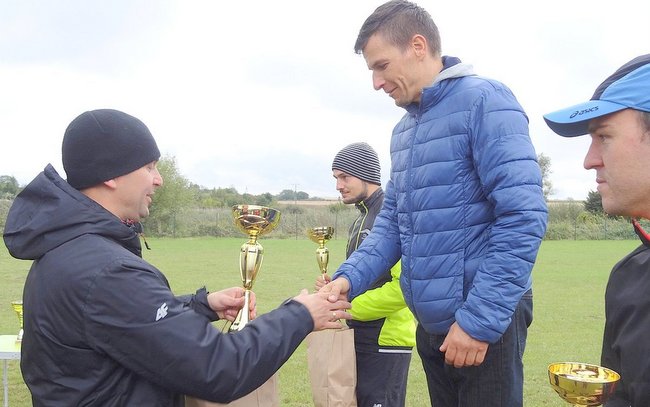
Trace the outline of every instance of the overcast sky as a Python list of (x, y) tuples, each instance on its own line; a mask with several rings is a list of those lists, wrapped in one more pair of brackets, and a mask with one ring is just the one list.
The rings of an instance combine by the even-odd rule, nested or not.
[[(330, 167), (334, 154), (349, 142), (368, 141), (380, 154), (384, 184), (388, 177), (390, 132), (403, 113), (384, 92), (375, 92), (364, 59), (352, 50), (361, 23), (382, 1), (367, 0), (289, 1), (180, 1), (0, 0), (0, 175), (12, 175), (24, 186), (50, 162), (64, 176), (60, 153), (61, 139), (68, 123), (83, 111), (101, 108), (117, 108), (142, 119), (152, 131), (163, 154), (175, 157), (181, 173), (189, 180), (205, 187), (228, 187), (255, 194), (296, 188), (313, 196), (337, 197)], [(529, 116), (531, 136), (537, 152), (550, 156), (555, 198), (584, 199), (590, 190), (595, 190), (595, 174), (581, 168), (588, 138), (563, 139), (553, 134), (543, 122), (542, 114), (589, 99), (597, 85), (623, 63), (640, 54), (650, 53), (650, 1), (644, 0), (603, 3), (557, 0), (539, 2), (513, 1), (422, 1), (418, 3), (429, 11), (441, 31), (443, 54), (456, 56), (473, 66), (478, 74), (500, 80), (512, 89)]]

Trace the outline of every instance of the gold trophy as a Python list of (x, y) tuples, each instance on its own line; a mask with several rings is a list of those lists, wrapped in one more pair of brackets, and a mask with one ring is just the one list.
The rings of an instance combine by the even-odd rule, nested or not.
[(329, 260), (329, 250), (324, 244), (332, 238), (334, 232), (334, 228), (330, 226), (322, 226), (320, 227), (314, 227), (308, 228), (307, 232), (308, 236), (311, 240), (319, 245), (316, 251), (316, 258), (322, 275), (326, 274)]
[(620, 375), (612, 370), (599, 366), (582, 363), (568, 362), (552, 363), (548, 368), (549, 381), (552, 387), (558, 394), (561, 398), (575, 406), (600, 406), (613, 394)]
[(18, 317), (20, 325), (20, 329), (18, 333), (16, 338), (16, 342), (21, 342), (23, 337), (23, 302), (21, 301), (13, 301), (12, 300), (11, 305), (13, 309), (16, 313)]
[(250, 295), (254, 281), (260, 268), (263, 257), (263, 248), (257, 241), (258, 237), (273, 230), (278, 225), (280, 218), (280, 212), (274, 209), (262, 206), (252, 205), (235, 205), (232, 209), (232, 213), (236, 227), (249, 236), (249, 240), (240, 247), (240, 270), (242, 282), (245, 292), (245, 304), (228, 330), (231, 332), (242, 330), (249, 321), (250, 305), (249, 307)]

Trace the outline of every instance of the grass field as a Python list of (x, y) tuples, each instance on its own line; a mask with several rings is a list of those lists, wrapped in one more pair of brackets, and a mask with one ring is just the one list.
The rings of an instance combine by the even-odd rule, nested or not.
[[(558, 361), (574, 361), (598, 363), (604, 319), (603, 295), (609, 271), (616, 262), (637, 245), (637, 241), (545, 241), (542, 245), (534, 271), (534, 320), (529, 332), (525, 358), (525, 406), (568, 406), (549, 388), (546, 370), (548, 364)], [(239, 246), (246, 240), (242, 238), (148, 239), (152, 250), (144, 252), (144, 257), (166, 274), (174, 291), (179, 294), (189, 293), (204, 285), (212, 290), (240, 284), (238, 265)], [(264, 262), (255, 284), (259, 313), (267, 312), (303, 288), (311, 289), (318, 272), (315, 256), (316, 245), (308, 240), (281, 240), (263, 237), (260, 241), (265, 250)], [(19, 330), (18, 321), (10, 306), (11, 301), (21, 298), (23, 284), (31, 263), (10, 258), (3, 243), (0, 248), (0, 334), (13, 334)], [(304, 343), (280, 370), (280, 393), (282, 407), (308, 406), (312, 404), (307, 373)], [(429, 406), (426, 385), (418, 356), (414, 353), (409, 376), (407, 406)], [(19, 362), (9, 361), (9, 406), (31, 406), (30, 398), (19, 371)], [(327, 244), (330, 250), (330, 271), (343, 261), (345, 240), (334, 240)]]

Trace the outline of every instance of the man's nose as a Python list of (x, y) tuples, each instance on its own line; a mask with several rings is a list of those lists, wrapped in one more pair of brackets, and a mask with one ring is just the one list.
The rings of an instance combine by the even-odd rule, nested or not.
[(592, 140), (590, 146), (584, 159), (583, 166), (587, 170), (602, 166), (603, 165), (602, 161), (602, 157), (600, 153), (598, 148)]
[(372, 77), (373, 87), (376, 91), (382, 89), (385, 83), (383, 76), (373, 71)]

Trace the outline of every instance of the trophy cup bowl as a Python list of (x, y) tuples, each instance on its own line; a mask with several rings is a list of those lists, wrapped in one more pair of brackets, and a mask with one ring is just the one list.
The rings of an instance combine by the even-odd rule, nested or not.
[(307, 229), (307, 235), (311, 240), (319, 245), (316, 251), (316, 256), (321, 274), (326, 274), (329, 258), (329, 250), (325, 247), (325, 243), (333, 237), (334, 232), (334, 228), (330, 226), (322, 226), (318, 227), (312, 227)]
[(620, 375), (612, 370), (600, 366), (582, 363), (570, 362), (560, 362), (549, 365), (548, 370), (549, 380), (552, 387), (558, 394), (561, 398), (575, 406), (598, 406), (604, 403), (614, 391)]
[(280, 220), (280, 212), (274, 209), (262, 206), (254, 205), (236, 205), (232, 207), (232, 214), (236, 227), (244, 233), (248, 235), (249, 240), (240, 247), (240, 271), (242, 283), (245, 290), (245, 299), (244, 306), (240, 311), (229, 329), (230, 332), (238, 331), (242, 330), (249, 321), (249, 310), (250, 292), (252, 289), (254, 281), (260, 269), (263, 257), (263, 248), (257, 241), (258, 237), (271, 231), (277, 226)]
[(23, 337), (23, 302), (21, 301), (13, 301), (12, 300), (11, 305), (13, 309), (16, 313), (18, 317), (20, 325), (20, 329), (18, 333), (16, 338), (16, 342), (21, 342)]

